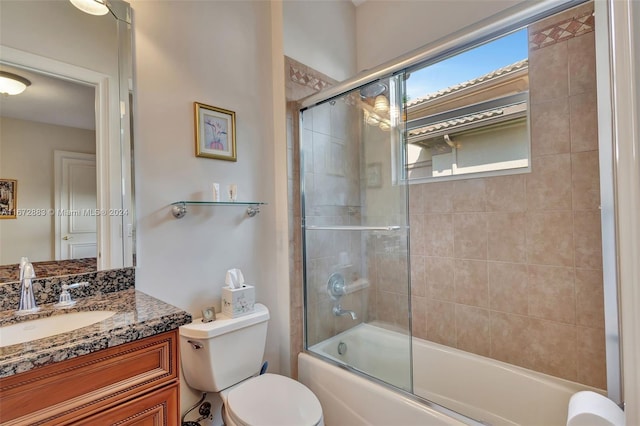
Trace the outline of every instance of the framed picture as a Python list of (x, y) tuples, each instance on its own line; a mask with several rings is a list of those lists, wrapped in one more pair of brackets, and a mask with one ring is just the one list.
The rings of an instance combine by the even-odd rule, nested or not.
[(382, 187), (382, 163), (371, 163), (366, 166), (366, 182), (367, 188), (378, 188)]
[(194, 102), (195, 112), (196, 156), (237, 162), (236, 151), (236, 137), (235, 112), (196, 102)]
[(17, 180), (9, 179), (0, 179), (0, 219), (15, 219), (17, 210)]

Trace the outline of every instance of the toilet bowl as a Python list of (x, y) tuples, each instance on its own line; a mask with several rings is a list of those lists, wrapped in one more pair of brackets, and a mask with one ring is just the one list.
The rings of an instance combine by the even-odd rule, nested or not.
[(302, 425), (317, 426), (323, 426), (322, 408), (317, 398), (307, 387), (296, 381), (283, 376), (268, 373), (247, 380), (220, 393), (223, 403), (222, 416), (226, 426), (252, 426), (256, 425), (271, 426), (298, 426)]
[(254, 312), (237, 318), (229, 318), (219, 314), (215, 321), (205, 323), (199, 317), (191, 323), (180, 327), (180, 350), (182, 367), (185, 380), (190, 387), (205, 392), (217, 392), (223, 401), (222, 416), (226, 426), (324, 426), (322, 409), (318, 399), (305, 385), (287, 377), (269, 373), (258, 375), (263, 361), (269, 315), (269, 311), (264, 305), (256, 304)]

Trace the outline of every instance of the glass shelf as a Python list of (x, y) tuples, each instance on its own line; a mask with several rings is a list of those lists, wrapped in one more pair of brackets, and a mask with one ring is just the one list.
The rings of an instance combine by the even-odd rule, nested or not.
[(185, 216), (187, 212), (187, 205), (198, 206), (246, 206), (247, 208), (246, 212), (249, 217), (253, 217), (260, 212), (260, 206), (268, 204), (263, 202), (245, 201), (176, 201), (178, 202), (171, 203), (172, 213), (176, 218), (181, 218)]

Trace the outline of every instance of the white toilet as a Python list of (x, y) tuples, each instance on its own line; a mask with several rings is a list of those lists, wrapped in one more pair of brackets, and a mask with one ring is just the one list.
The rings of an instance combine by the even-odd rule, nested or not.
[(215, 321), (205, 323), (199, 318), (188, 324), (180, 327), (180, 345), (181, 361), (185, 379), (190, 387), (205, 392), (219, 392), (223, 403), (222, 416), (226, 426), (323, 426), (322, 408), (316, 396), (304, 385), (290, 378), (273, 374), (258, 375), (263, 360), (269, 316), (269, 311), (264, 305), (256, 304), (254, 313), (233, 319), (219, 315)]

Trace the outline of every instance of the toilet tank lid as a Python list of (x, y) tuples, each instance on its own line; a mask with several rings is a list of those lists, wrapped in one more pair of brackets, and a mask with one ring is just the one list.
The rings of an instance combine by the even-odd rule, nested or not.
[(262, 304), (256, 303), (255, 308), (253, 312), (236, 318), (231, 318), (227, 317), (222, 314), (217, 314), (217, 320), (206, 323), (202, 322), (202, 318), (195, 318), (192, 323), (184, 325), (179, 328), (180, 335), (189, 338), (205, 339), (210, 338), (266, 321), (270, 318), (268, 309)]

